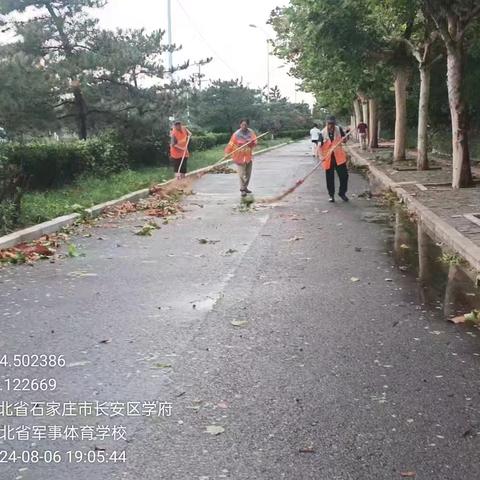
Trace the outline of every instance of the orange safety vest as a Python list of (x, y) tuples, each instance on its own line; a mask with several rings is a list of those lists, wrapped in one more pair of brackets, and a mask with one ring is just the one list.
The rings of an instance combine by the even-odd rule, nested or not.
[[(179, 148), (186, 148), (187, 146), (188, 137), (190, 133), (184, 126), (180, 131), (174, 128), (172, 129), (171, 133), (171, 137), (174, 137), (176, 139), (176, 143), (174, 145), (170, 144), (170, 157), (174, 159), (179, 159), (183, 158), (184, 151)], [(189, 157), (188, 148), (185, 153), (185, 158)]]
[[(253, 157), (253, 149), (257, 144), (257, 138), (255, 132), (249, 128), (246, 133), (239, 129), (232, 136), (225, 150), (226, 155), (233, 152), (232, 159), (236, 164), (241, 165), (252, 162)], [(247, 145), (243, 148), (239, 148), (243, 145)]]
[(321, 153), (323, 160), (322, 165), (325, 171), (331, 169), (331, 162), (332, 154), (334, 154), (335, 160), (337, 165), (341, 165), (347, 163), (347, 157), (342, 145), (343, 141), (339, 127), (335, 126), (334, 138), (333, 142), (330, 140), (327, 127), (322, 130), (322, 134), (324, 141), (321, 147)]

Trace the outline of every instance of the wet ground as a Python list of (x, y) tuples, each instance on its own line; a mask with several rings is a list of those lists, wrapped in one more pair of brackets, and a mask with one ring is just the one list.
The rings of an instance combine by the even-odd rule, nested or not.
[[(362, 194), (370, 188), (362, 175), (351, 173), (350, 185), (351, 203), (328, 204), (322, 172), (318, 173), (280, 204), (240, 209), (235, 175), (206, 175), (195, 185), (196, 195), (186, 198), (184, 215), (145, 238), (133, 234), (145, 222), (141, 214), (103, 223), (91, 230), (92, 236), (73, 239), (82, 257), (0, 270), (0, 350), (8, 354), (8, 364), (0, 367), (1, 399), (27, 402), (39, 409), (46, 402), (117, 402), (113, 418), (93, 414), (48, 416), (53, 406), (38, 416), (0, 418), (0, 423), (14, 439), (0, 440), (0, 479), (33, 480), (152, 480), (274, 479), (305, 480), (366, 480), (374, 479), (472, 480), (480, 477), (480, 340), (478, 330), (448, 323), (445, 318), (470, 306), (472, 284), (463, 285), (460, 270), (437, 262), (438, 251), (415, 228)], [(275, 196), (313, 168), (307, 141), (271, 152), (256, 161), (252, 186), (257, 197)], [(51, 353), (65, 355), (66, 366), (54, 368), (13, 367), (13, 354)], [(2, 461), (2, 451), (52, 450), (61, 452), (61, 462), (33, 461)], [(54, 392), (11, 391), (12, 378), (54, 378), (58, 385)], [(172, 416), (148, 414), (146, 401), (170, 401)], [(127, 402), (141, 402), (141, 415), (122, 413), (120, 407)], [(113, 427), (125, 427), (126, 437), (114, 438)], [(72, 427), (80, 427), (85, 438), (74, 438)], [(52, 439), (58, 431), (71, 435), (69, 439)], [(125, 452), (126, 460), (112, 457), (115, 451)], [(93, 427), (96, 438), (87, 437)]]
[(480, 299), (479, 290), (477, 286), (477, 274), (459, 257), (445, 249), (441, 243), (435, 241), (429, 231), (411, 217), (402, 205), (387, 206), (379, 197), (362, 216), (363, 221), (380, 225), (385, 236), (386, 251), (394, 260), (396, 267), (415, 284), (418, 294), (418, 302), (426, 308), (441, 314), (439, 316), (447, 321), (453, 317), (476, 310), (480, 310)]

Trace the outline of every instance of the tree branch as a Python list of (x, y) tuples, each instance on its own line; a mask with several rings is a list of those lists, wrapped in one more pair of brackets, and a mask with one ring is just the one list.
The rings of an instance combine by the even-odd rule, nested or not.
[(442, 22), (435, 12), (436, 6), (432, 0), (424, 0), (425, 4), (426, 13), (427, 13), (434, 23), (439, 33), (447, 45), (451, 45), (453, 41), (448, 29), (448, 25)]
[(401, 42), (402, 40), (408, 47), (411, 51), (412, 54), (418, 62), (418, 63), (422, 63), (422, 58), (421, 54), (420, 49), (415, 46), (409, 39), (405, 38), (401, 38)]
[(476, 7), (471, 10), (468, 14), (458, 20), (460, 20), (461, 27), (458, 32), (458, 37), (462, 39), (465, 34), (466, 30), (468, 27), (471, 21), (476, 17), (480, 15), (480, 5), (477, 5)]

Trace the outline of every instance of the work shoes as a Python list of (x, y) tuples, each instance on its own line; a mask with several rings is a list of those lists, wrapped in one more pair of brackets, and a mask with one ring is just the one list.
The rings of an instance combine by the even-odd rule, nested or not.
[(335, 201), (334, 197), (332, 196), (330, 196), (328, 201), (331, 203), (334, 203)]
[(341, 199), (345, 202), (349, 202), (349, 201), (348, 197), (344, 194), (340, 194), (342, 195), (339, 195)]

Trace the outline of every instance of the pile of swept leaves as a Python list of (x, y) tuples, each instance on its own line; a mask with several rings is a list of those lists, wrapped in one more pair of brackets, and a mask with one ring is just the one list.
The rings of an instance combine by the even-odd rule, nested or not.
[[(137, 203), (127, 201), (120, 205), (111, 208), (104, 212), (103, 216), (109, 218), (122, 217), (131, 213), (142, 212), (147, 216), (167, 219), (183, 211), (179, 203), (183, 195), (192, 193), (188, 185), (181, 186), (177, 185), (159, 186), (151, 187), (149, 197), (141, 200)], [(38, 260), (51, 258), (57, 255), (57, 251), (62, 243), (68, 243), (69, 235), (64, 232), (43, 236), (39, 239), (28, 243), (23, 243), (8, 249), (0, 250), (0, 263), (21, 264), (25, 263), (30, 264)], [(153, 220), (147, 223), (138, 234), (150, 236), (154, 230), (160, 228)], [(74, 244), (69, 244), (66, 256), (73, 257), (80, 256)], [(82, 224), (86, 226), (94, 225), (84, 218)]]
[(0, 250), (0, 263), (22, 264), (26, 263), (30, 264), (38, 260), (50, 258), (54, 256), (61, 243), (67, 241), (68, 237), (65, 233), (59, 233), (55, 234), (42, 236), (40, 239), (27, 243), (23, 243), (8, 249)]
[(229, 174), (236, 173), (236, 170), (227, 165), (217, 165), (208, 171), (207, 173), (212, 174)]
[(178, 186), (155, 186), (150, 189), (150, 196), (135, 203), (128, 201), (109, 209), (103, 215), (107, 217), (120, 217), (131, 213), (142, 212), (146, 215), (154, 217), (165, 218), (175, 215), (183, 210), (179, 203), (183, 195), (191, 193), (192, 192)]

